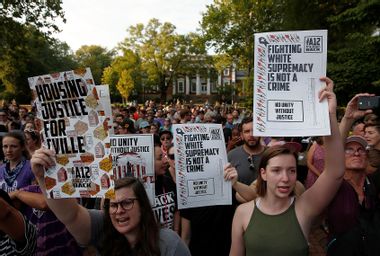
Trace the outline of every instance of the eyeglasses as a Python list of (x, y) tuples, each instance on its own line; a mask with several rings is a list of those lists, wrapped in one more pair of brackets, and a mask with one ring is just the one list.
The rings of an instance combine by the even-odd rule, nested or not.
[(175, 160), (175, 155), (173, 154), (167, 154), (168, 158), (172, 160)]
[(250, 165), (249, 166), (250, 170), (254, 171), (255, 170), (255, 166), (254, 162), (253, 155), (250, 156), (246, 159), (249, 161)]
[(125, 199), (119, 202), (110, 202), (109, 205), (109, 210), (110, 214), (115, 214), (120, 206), (123, 210), (130, 210), (132, 209), (134, 205), (134, 201), (139, 199), (135, 198), (127, 198), (129, 199)]
[(173, 139), (169, 136), (163, 136), (159, 139), (162, 141), (166, 140), (170, 140)]
[(353, 155), (357, 152), (359, 155), (363, 155), (367, 154), (367, 151), (365, 149), (361, 148), (356, 149), (352, 148), (346, 148), (345, 151), (346, 154), (349, 155)]
[(31, 129), (25, 129), (24, 132), (26, 132), (35, 134), (37, 132), (35, 130)]

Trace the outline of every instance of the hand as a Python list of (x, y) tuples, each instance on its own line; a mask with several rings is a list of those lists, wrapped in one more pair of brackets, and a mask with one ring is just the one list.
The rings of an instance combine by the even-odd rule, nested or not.
[(238, 174), (236, 168), (234, 167), (229, 163), (224, 167), (224, 178), (226, 181), (230, 180), (232, 185), (233, 187), (237, 181), (238, 177)]
[(30, 160), (31, 164), (32, 170), (38, 181), (43, 180), (44, 176), (45, 169), (47, 169), (53, 166), (55, 166), (55, 151), (47, 149), (43, 147), (39, 148), (41, 149), (36, 150), (32, 157), (31, 162)]
[(336, 96), (334, 92), (333, 93), (334, 84), (332, 80), (330, 78), (326, 77), (321, 77), (320, 80), (326, 83), (326, 86), (322, 89), (320, 90), (318, 95), (320, 101), (324, 100), (326, 98), (328, 102), (329, 112), (331, 114), (336, 114), (336, 110), (337, 106)]
[(348, 119), (351, 119), (356, 120), (361, 118), (368, 114), (372, 113), (372, 111), (371, 109), (365, 110), (359, 110), (358, 107), (358, 98), (362, 96), (374, 96), (374, 94), (362, 93), (358, 94), (356, 94), (348, 103), (345, 112), (344, 117)]
[(240, 135), (239, 137), (235, 137), (229, 140), (228, 145), (231, 149), (232, 148), (241, 141)]
[(14, 200), (18, 198), (19, 197), (17, 197), (20, 191), (18, 190), (14, 190), (16, 191), (9, 192), (8, 194), (12, 200)]

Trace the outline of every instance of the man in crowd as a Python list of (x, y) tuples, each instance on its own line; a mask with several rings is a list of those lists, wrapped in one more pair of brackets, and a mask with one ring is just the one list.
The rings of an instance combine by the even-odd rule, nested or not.
[(7, 126), (8, 120), (8, 115), (6, 111), (2, 109), (0, 109), (0, 125), (2, 125)]
[(236, 148), (232, 150), (228, 153), (228, 161), (236, 168), (238, 173), (239, 181), (249, 186), (256, 179), (258, 172), (258, 168), (261, 156), (265, 148), (260, 142), (260, 137), (253, 136), (253, 122), (252, 117), (247, 117), (242, 120), (240, 126), (239, 124), (240, 136), (245, 144)]
[[(356, 245), (356, 241), (355, 236), (357, 235), (354, 230), (360, 225), (360, 220), (361, 216), (373, 213), (376, 209), (377, 195), (375, 188), (370, 178), (366, 174), (366, 169), (368, 165), (368, 158), (366, 149), (367, 145), (366, 141), (360, 136), (354, 135), (347, 138), (345, 146), (345, 162), (346, 170), (344, 178), (339, 190), (328, 208), (327, 214), (327, 218), (329, 226), (329, 233), (331, 242), (328, 255), (348, 255), (341, 252), (342, 247), (351, 250), (360, 250), (360, 248), (353, 248), (349, 245)], [(375, 237), (369, 237), (371, 240)]]
[[(336, 195), (327, 210), (327, 219), (329, 227), (329, 236), (328, 255), (379, 255), (380, 251), (380, 220), (379, 204), (376, 189), (371, 179), (366, 172), (368, 165), (368, 161), (367, 142), (363, 137), (356, 135), (351, 136), (346, 139), (350, 129), (355, 121), (361, 118), (372, 111), (358, 110), (358, 100), (359, 96), (364, 96), (367, 94), (358, 94), (348, 103), (345, 113), (340, 124), (340, 131), (345, 142), (345, 164), (346, 170), (343, 181)], [(377, 232), (372, 231), (377, 230)]]
[(189, 123), (191, 120), (191, 113), (189, 109), (185, 108), (185, 109), (180, 110), (180, 123), (183, 124)]

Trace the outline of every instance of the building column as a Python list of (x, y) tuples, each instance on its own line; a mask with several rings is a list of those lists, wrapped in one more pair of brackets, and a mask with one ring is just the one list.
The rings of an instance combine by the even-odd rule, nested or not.
[(200, 77), (199, 73), (196, 73), (196, 95), (200, 95), (201, 93), (201, 86)]
[(220, 72), (218, 72), (218, 86), (222, 86), (222, 77)]
[(206, 94), (209, 95), (211, 94), (211, 90), (210, 77), (210, 73), (208, 69), (207, 76), (207, 90)]
[(189, 76), (186, 75), (185, 80), (185, 94), (188, 95), (190, 94), (190, 81)]
[(172, 95), (175, 95), (176, 93), (176, 83), (174, 79), (173, 78), (172, 89)]

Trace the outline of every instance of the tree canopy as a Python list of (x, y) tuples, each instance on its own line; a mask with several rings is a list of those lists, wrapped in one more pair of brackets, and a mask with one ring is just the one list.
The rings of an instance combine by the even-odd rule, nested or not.
[[(5, 0), (0, 1), (0, 19), (1, 25), (7, 24), (10, 20), (27, 25), (32, 25), (40, 29), (45, 29), (45, 32), (49, 33), (60, 30), (56, 24), (56, 21), (61, 18), (63, 22), (67, 22), (64, 17), (64, 12), (62, 8), (62, 0), (46, 1), (23, 1)], [(7, 32), (12, 33), (12, 30)], [(2, 28), (5, 30), (6, 26)]]
[(38, 74), (43, 74), (70, 68), (75, 68), (77, 64), (73, 60), (73, 55), (68, 45), (50, 37), (53, 32), (58, 31), (56, 20), (61, 19), (65, 21), (62, 6), (62, 1), (15, 1), (5, 0), (0, 2), (0, 97), (7, 99), (16, 98), (19, 102), (28, 103), (31, 97), (27, 78)]
[(162, 23), (156, 19), (151, 19), (147, 25), (142, 24), (138, 24), (134, 26), (130, 26), (128, 30), (128, 35), (122, 43), (120, 43), (119, 48), (124, 51), (129, 50), (133, 51), (141, 59), (141, 69), (143, 73), (144, 80), (144, 85), (154, 84), (158, 85), (161, 93), (161, 99), (166, 100), (166, 93), (169, 86), (178, 72), (184, 71), (185, 61), (189, 56), (198, 54), (205, 53), (204, 47), (200, 47), (199, 39), (195, 34), (181, 35), (175, 32), (176, 28), (173, 24), (166, 22)]
[(378, 91), (380, 78), (379, 52), (380, 48), (379, 41), (379, 26), (380, 0), (362, 1), (358, 0), (352, 1), (345, 0), (339, 1), (329, 1), (275, 0), (251, 1), (215, 0), (213, 4), (207, 6), (207, 11), (202, 15), (201, 28), (204, 39), (209, 47), (213, 47), (217, 53), (225, 53), (234, 58), (239, 67), (247, 70), (249, 75), (253, 67), (253, 43), (254, 33), (270, 31), (322, 29), (329, 29), (328, 75), (336, 81), (338, 96), (341, 102), (347, 102), (355, 93), (367, 91)]
[(127, 100), (133, 93), (137, 94), (141, 92), (142, 83), (141, 62), (140, 58), (136, 53), (129, 49), (125, 49), (122, 56), (118, 56), (112, 61), (111, 65), (104, 70), (102, 78), (102, 83), (109, 84), (110, 88), (110, 92), (113, 97), (118, 98), (122, 97)]
[(83, 67), (90, 67), (92, 72), (93, 77), (95, 81), (95, 84), (100, 84), (104, 68), (108, 67), (111, 63), (115, 54), (114, 50), (109, 51), (105, 48), (97, 45), (82, 45), (75, 53), (75, 58), (79, 65)]

